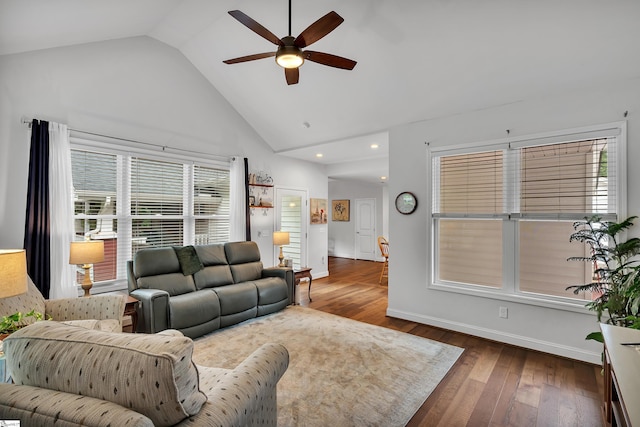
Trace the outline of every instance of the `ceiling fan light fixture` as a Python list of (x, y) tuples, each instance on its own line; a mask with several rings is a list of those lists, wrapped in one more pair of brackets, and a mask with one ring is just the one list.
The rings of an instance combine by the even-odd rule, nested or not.
[(304, 60), (301, 52), (297, 49), (291, 49), (287, 47), (280, 49), (276, 56), (276, 61), (278, 65), (284, 68), (288, 69), (297, 68), (303, 64)]

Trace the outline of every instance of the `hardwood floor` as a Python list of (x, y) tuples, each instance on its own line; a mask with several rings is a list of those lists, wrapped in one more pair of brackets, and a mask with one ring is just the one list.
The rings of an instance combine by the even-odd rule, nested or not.
[(382, 264), (375, 262), (329, 257), (330, 277), (313, 280), (311, 292), (312, 302), (307, 298), (307, 282), (302, 282), (297, 293), (301, 305), (368, 323), (402, 331), (464, 348), (464, 352), (451, 370), (409, 422), (408, 426), (544, 426), (602, 426), (601, 405), (603, 386), (602, 367), (487, 340), (409, 321), (386, 317), (387, 293), (386, 278), (380, 286), (378, 280)]

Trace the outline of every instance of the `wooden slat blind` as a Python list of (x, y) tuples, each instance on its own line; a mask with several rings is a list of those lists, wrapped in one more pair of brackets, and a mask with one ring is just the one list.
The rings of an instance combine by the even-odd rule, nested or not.
[[(617, 205), (615, 188), (616, 176), (616, 165), (608, 160), (609, 154), (616, 151), (616, 137), (600, 138), (522, 146), (511, 148), (507, 143), (502, 148), (464, 153), (457, 150), (451, 154), (432, 155), (432, 214), (437, 238), (436, 279), (456, 283), (473, 284), (498, 288), (503, 287), (503, 250), (504, 246), (503, 221), (516, 221), (514, 256), (519, 291), (573, 298), (573, 294), (564, 290), (568, 285), (588, 282), (591, 271), (590, 266), (578, 263), (569, 263), (565, 260), (571, 256), (584, 256), (584, 247), (569, 243), (569, 235), (573, 232), (572, 221), (599, 214), (607, 219), (615, 218)], [(583, 294), (580, 298), (591, 298)]]

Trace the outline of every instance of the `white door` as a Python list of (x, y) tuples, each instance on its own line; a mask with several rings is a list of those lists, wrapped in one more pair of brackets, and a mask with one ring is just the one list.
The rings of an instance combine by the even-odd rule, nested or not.
[[(291, 258), (293, 261), (294, 270), (307, 265), (306, 253), (307, 243), (307, 221), (306, 217), (307, 209), (307, 192), (303, 190), (299, 190), (282, 188), (276, 188), (275, 192), (276, 200), (275, 231), (288, 231), (290, 235), (290, 244), (283, 247), (283, 254), (285, 258)], [(274, 252), (274, 265), (278, 264), (279, 247)]]
[(376, 199), (355, 199), (356, 209), (356, 248), (355, 253), (356, 259), (370, 260), (372, 261), (376, 260), (376, 238), (375, 223)]

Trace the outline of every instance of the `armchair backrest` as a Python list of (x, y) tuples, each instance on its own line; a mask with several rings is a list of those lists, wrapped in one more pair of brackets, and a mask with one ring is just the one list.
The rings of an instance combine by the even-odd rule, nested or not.
[[(29, 277), (28, 279), (28, 287), (26, 293), (12, 297), (0, 299), (0, 316), (7, 316), (19, 312), (26, 313), (34, 310), (44, 315), (45, 314), (45, 299)], [(23, 326), (35, 322), (36, 318), (29, 317), (20, 322)]]

